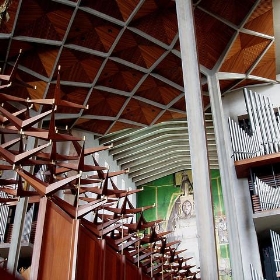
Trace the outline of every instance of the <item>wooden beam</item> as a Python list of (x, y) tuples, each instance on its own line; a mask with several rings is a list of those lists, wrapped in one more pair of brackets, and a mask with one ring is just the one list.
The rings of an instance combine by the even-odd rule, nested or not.
[(37, 221), (35, 238), (34, 242), (32, 258), (31, 266), (30, 279), (37, 279), (39, 266), (41, 249), (42, 241), (44, 226), (46, 209), (47, 201), (47, 197), (41, 197), (39, 205), (39, 209)]
[(272, 153), (274, 154), (270, 154), (256, 157), (237, 161), (234, 162), (237, 176), (237, 178), (246, 178), (250, 175), (250, 171), (252, 168), (279, 163), (280, 159), (280, 153)]

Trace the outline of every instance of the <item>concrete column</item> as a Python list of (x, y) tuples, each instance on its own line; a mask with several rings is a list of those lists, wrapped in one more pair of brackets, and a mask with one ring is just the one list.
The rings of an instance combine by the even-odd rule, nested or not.
[(237, 179), (233, 160), (231, 157), (231, 147), (228, 127), (222, 105), (221, 94), (217, 75), (214, 73), (207, 77), (214, 127), (221, 179), (224, 203), (227, 220), (227, 226), (229, 241), (230, 255), (233, 279), (251, 279), (250, 266), (250, 262), (261, 274), (261, 266), (256, 235), (254, 228), (252, 217), (252, 209), (250, 205), (250, 198), (248, 184), (242, 180)]
[(235, 207), (233, 192), (234, 192), (231, 179), (232, 175), (232, 171), (230, 165), (230, 153), (226, 141), (227, 137), (225, 137), (226, 133), (226, 124), (224, 124), (224, 117), (222, 105), (220, 89), (217, 78), (215, 74), (207, 76), (208, 82), (208, 86), (210, 98), (214, 127), (217, 151), (218, 155), (219, 165), (224, 202), (227, 220), (227, 227), (229, 238), (229, 242), (231, 263), (233, 279), (244, 279), (243, 273), (242, 260), (238, 230), (237, 215)]
[(195, 203), (197, 222), (201, 278), (214, 280), (218, 279), (218, 271), (215, 234), (210, 182), (209, 165), (207, 153), (207, 147), (204, 120), (204, 114), (202, 102), (202, 98), (200, 80), (200, 75), (198, 65), (193, 17), (193, 9), (191, 0), (176, 0), (176, 5), (179, 33), (184, 84), (188, 125), (190, 149)]

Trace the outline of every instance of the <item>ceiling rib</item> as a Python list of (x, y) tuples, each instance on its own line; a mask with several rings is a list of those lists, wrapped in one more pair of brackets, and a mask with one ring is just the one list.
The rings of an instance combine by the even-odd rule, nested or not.
[[(165, 122), (139, 130), (132, 129), (117, 133), (109, 134), (103, 137), (99, 138), (100, 143), (105, 145), (114, 144), (109, 152), (121, 167), (130, 169), (129, 175), (137, 186), (154, 178), (158, 178), (170, 174), (175, 170), (179, 171), (186, 169), (190, 169), (191, 165), (190, 160), (190, 151), (188, 139), (187, 120), (178, 120), (176, 121)], [(211, 115), (206, 114), (206, 133), (209, 156), (210, 164), (210, 168), (217, 168), (218, 164), (213, 124), (211, 119)]]

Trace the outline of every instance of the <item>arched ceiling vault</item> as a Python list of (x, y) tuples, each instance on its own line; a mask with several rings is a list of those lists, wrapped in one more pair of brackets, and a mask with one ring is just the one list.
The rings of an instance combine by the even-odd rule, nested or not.
[[(38, 88), (37, 89), (14, 87), (6, 88), (5, 93), (26, 98), (53, 98), (58, 66), (61, 66), (61, 99), (89, 106), (88, 109), (60, 109), (58, 116), (58, 125), (90, 131), (104, 140), (108, 135), (118, 133), (125, 129), (140, 129), (137, 135), (145, 128), (173, 120), (185, 119), (186, 115), (180, 49), (176, 13), (176, 2), (172, 0), (111, 0), (101, 1), (79, 0), (8, 0), (0, 2), (4, 4), (0, 28), (0, 66), (3, 74), (9, 74), (21, 48), (22, 51), (16, 77)], [(219, 74), (222, 95), (241, 87), (274, 82), (276, 77), (275, 51), (272, 0), (230, 0), (226, 1), (214, 0), (194, 0), (194, 17), (196, 29), (197, 45), (202, 82), (204, 107), (209, 108), (208, 90), (204, 75), (213, 70)], [(189, 161), (181, 156), (180, 147), (180, 133), (175, 129), (174, 133), (164, 138), (165, 132), (154, 135), (160, 149), (161, 140), (174, 142), (169, 150), (175, 151), (171, 158), (172, 162), (165, 174), (176, 171), (178, 166), (189, 167)], [(139, 162), (139, 167), (153, 178), (153, 174), (142, 168), (145, 164), (139, 158), (131, 158), (128, 151), (121, 150), (117, 144), (112, 152), (124, 167), (130, 164), (124, 160), (130, 158), (133, 180), (138, 184), (147, 180), (136, 170)], [(135, 151), (144, 154), (143, 147), (135, 139)], [(162, 167), (168, 162), (161, 160)], [(133, 148), (129, 143), (128, 150)], [(152, 146), (151, 141), (146, 144)], [(188, 152), (188, 143), (185, 148)]]
[[(110, 153), (117, 162), (119, 166), (123, 169), (129, 168), (129, 175), (136, 186), (140, 186), (153, 180), (161, 178), (164, 176), (184, 170), (191, 169), (190, 154), (188, 136), (187, 121), (181, 119), (164, 122), (146, 128), (138, 129), (128, 129), (106, 135), (100, 138), (100, 143), (106, 145), (113, 144)], [(216, 149), (214, 129), (211, 114), (206, 112), (205, 117), (205, 122), (209, 161), (211, 169), (219, 169)]]

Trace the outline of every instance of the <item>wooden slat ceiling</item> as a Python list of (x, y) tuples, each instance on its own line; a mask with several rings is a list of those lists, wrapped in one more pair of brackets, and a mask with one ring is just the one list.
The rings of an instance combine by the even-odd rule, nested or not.
[[(5, 93), (26, 98), (53, 98), (59, 65), (61, 66), (61, 99), (84, 105), (88, 105), (88, 109), (77, 109), (61, 108), (57, 113), (57, 125), (81, 129), (92, 132), (100, 139), (101, 143), (115, 143), (111, 153), (123, 168), (130, 167), (132, 180), (138, 185), (174, 172), (190, 168), (187, 123), (181, 120), (186, 118), (180, 47), (176, 14), (176, 2), (172, 0), (108, 0), (104, 1), (76, 0), (12, 0), (7, 8), (8, 18), (4, 13), (0, 28), (0, 67), (3, 74), (10, 74), (20, 50), (22, 50), (16, 75), (18, 79), (23, 80), (38, 89), (11, 87), (1, 90)], [(208, 89), (205, 76), (210, 70), (219, 74), (222, 95), (235, 89), (256, 84), (273, 83), (276, 78), (276, 72), (272, 0), (197, 0), (193, 1), (199, 61), (200, 65), (204, 104), (205, 108), (209, 108)], [(206, 128), (210, 138), (210, 168), (219, 168), (215, 151), (213, 127)], [(156, 144), (152, 144), (149, 134), (152, 134)], [(161, 139), (166, 147), (162, 149)], [(35, 108), (40, 111), (40, 105)]]
[[(100, 136), (126, 128), (141, 128), (164, 121), (185, 117), (185, 107), (183, 83), (175, 1), (171, 0), (115, 0), (99, 1), (79, 0), (75, 1), (63, 0), (12, 0), (7, 8), (9, 19), (3, 18), (0, 28), (0, 65), (2, 73), (9, 74), (19, 52), (22, 48), (17, 77), (37, 86), (36, 90), (12, 87), (7, 89), (7, 93), (23, 97), (48, 98), (53, 96), (58, 66), (61, 66), (62, 99), (90, 106), (88, 109), (70, 111), (65, 109), (60, 112), (61, 125), (89, 130)], [(222, 93), (246, 85), (272, 82), (275, 78), (275, 64), (272, 7), (271, 0), (237, 0), (221, 1), (213, 0), (194, 1), (194, 16), (196, 28), (198, 53), (202, 72), (213, 70), (220, 72)], [(206, 83), (203, 88), (205, 92), (204, 102), (206, 108), (209, 102)]]

